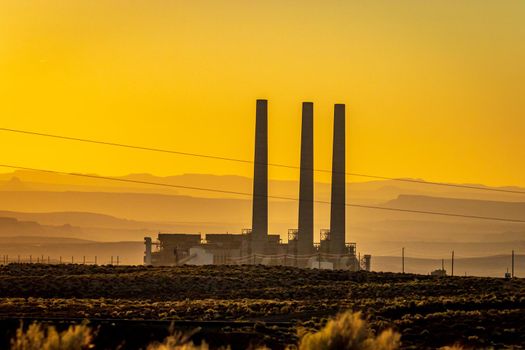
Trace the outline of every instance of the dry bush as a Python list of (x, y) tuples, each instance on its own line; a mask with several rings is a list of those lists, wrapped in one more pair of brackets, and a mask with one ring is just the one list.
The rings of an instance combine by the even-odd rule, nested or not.
[[(368, 322), (362, 319), (360, 313), (345, 312), (329, 322), (320, 331), (313, 333), (307, 333), (302, 336), (298, 346), (298, 350), (398, 350), (400, 343), (400, 335), (389, 328), (376, 336), (369, 326)], [(71, 326), (63, 332), (57, 332), (54, 326), (45, 326), (35, 323), (29, 326), (25, 332), (22, 326), (17, 330), (15, 338), (11, 342), (11, 350), (86, 350), (94, 347), (92, 341), (94, 336), (91, 328), (84, 324)], [(200, 345), (193, 344), (190, 339), (199, 329), (186, 334), (174, 332), (172, 328), (171, 334), (161, 343), (153, 343), (148, 345), (147, 350), (209, 350), (209, 346), (204, 342)], [(460, 346), (455, 345), (450, 347), (443, 347), (442, 350), (463, 350)], [(266, 348), (258, 348), (258, 350), (269, 350)], [(294, 345), (289, 349), (297, 349)], [(229, 350), (230, 346), (222, 349)]]
[[(22, 326), (17, 330), (15, 338), (11, 342), (11, 350), (83, 350), (90, 349), (94, 347), (92, 343), (93, 337), (93, 333), (90, 327), (85, 324), (71, 326), (66, 330), (59, 333), (54, 326), (43, 326), (37, 323), (33, 323), (24, 331)], [(204, 343), (199, 346), (193, 344), (189, 339), (193, 333), (184, 334), (172, 332), (172, 335), (168, 336), (162, 343), (153, 343), (148, 346), (146, 350), (209, 350), (208, 344)]]
[(24, 333), (22, 325), (17, 331), (15, 337), (11, 342), (11, 350), (81, 350), (93, 348), (92, 341), (93, 337), (92, 330), (85, 324), (71, 326), (66, 330), (59, 333), (53, 326), (43, 327), (39, 324), (33, 322)]
[(208, 344), (204, 343), (199, 346), (195, 345), (191, 342), (181, 343), (176, 339), (172, 336), (170, 336), (165, 339), (163, 343), (156, 343), (148, 345), (147, 350), (209, 350)]
[(341, 314), (335, 319), (329, 321), (324, 328), (315, 333), (308, 333), (303, 336), (299, 345), (299, 350), (393, 350), (398, 349), (400, 342), (400, 335), (392, 330), (386, 330), (377, 336), (373, 332), (366, 321), (362, 319), (360, 313), (345, 312)]
[(162, 343), (155, 342), (148, 345), (147, 350), (209, 350), (209, 346), (204, 342), (200, 345), (194, 345), (194, 343), (190, 341), (191, 336), (198, 332), (201, 328), (197, 328), (191, 332), (185, 334), (180, 332), (176, 332), (174, 328), (174, 323), (170, 327), (170, 333), (172, 334), (165, 338)]

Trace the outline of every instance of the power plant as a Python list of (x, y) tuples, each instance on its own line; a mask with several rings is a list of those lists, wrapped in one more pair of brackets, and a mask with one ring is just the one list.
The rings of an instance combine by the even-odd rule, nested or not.
[(345, 151), (346, 147), (345, 132), (345, 104), (334, 104), (334, 118), (330, 224), (330, 228), (321, 230), (319, 243), (314, 243), (314, 140), (313, 125), (314, 107), (312, 102), (303, 102), (302, 107), (302, 118), (299, 195), (298, 229), (288, 229), (288, 242), (282, 242), (280, 234), (268, 234), (268, 100), (256, 100), (255, 148), (252, 205), (252, 229), (243, 229), (241, 234), (207, 234), (202, 238), (200, 234), (170, 233), (159, 233), (156, 242), (149, 237), (145, 237), (145, 265), (165, 266), (167, 265), (246, 264), (284, 265), (311, 268), (327, 269), (370, 270), (371, 256), (365, 254), (361, 260), (356, 254), (356, 243), (346, 243), (346, 206)]

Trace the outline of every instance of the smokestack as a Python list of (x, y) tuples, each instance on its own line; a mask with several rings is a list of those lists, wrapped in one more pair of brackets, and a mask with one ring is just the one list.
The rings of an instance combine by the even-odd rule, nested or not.
[(313, 197), (313, 102), (303, 102), (302, 107), (302, 124), (301, 139), (300, 188), (299, 199), (298, 254), (310, 254), (313, 249)]
[(144, 237), (145, 243), (145, 249), (144, 264), (145, 266), (149, 266), (152, 265), (152, 241), (151, 237)]
[(256, 121), (255, 144), (254, 176), (253, 189), (252, 235), (252, 253), (262, 252), (268, 235), (268, 143), (268, 129), (267, 106), (267, 100), (257, 100), (256, 105)]
[(336, 254), (343, 254), (345, 247), (345, 197), (346, 193), (345, 178), (345, 104), (335, 104), (334, 109), (334, 127), (333, 150), (332, 173), (331, 204), (330, 231), (330, 252)]

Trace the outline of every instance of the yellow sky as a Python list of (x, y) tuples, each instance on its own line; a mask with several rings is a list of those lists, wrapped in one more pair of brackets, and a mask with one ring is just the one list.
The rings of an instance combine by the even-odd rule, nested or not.
[[(124, 1), (62, 0), (58, 1), (5, 0), (0, 2), (0, 126), (245, 159), (253, 159), (255, 98), (269, 98), (270, 162), (298, 165), (299, 159), (300, 117), (301, 101), (315, 101), (315, 167), (329, 169), (331, 165), (332, 103), (347, 103), (348, 171), (398, 177), (419, 177), (427, 180), (525, 186), (525, 1), (346, 1), (146, 0)], [(79, 144), (0, 132), (3, 149), (0, 162), (51, 169), (117, 175), (140, 171), (166, 176), (185, 173), (235, 174), (251, 176), (252, 168), (246, 165)], [(298, 179), (297, 170), (270, 169), (272, 179)], [(326, 175), (316, 174), (317, 180), (328, 181)]]

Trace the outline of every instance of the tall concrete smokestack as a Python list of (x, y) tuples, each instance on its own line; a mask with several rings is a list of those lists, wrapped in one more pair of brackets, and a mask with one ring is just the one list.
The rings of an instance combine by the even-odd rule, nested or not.
[(313, 250), (313, 211), (314, 207), (313, 198), (313, 111), (313, 102), (303, 102), (302, 109), (301, 153), (300, 188), (299, 199), (298, 254), (310, 254)]
[(252, 253), (262, 253), (268, 237), (268, 143), (268, 127), (267, 104), (267, 100), (257, 100), (256, 105), (256, 120), (255, 143), (254, 175), (253, 190), (252, 234)]
[(345, 104), (336, 104), (334, 107), (334, 127), (333, 150), (332, 173), (331, 204), (330, 231), (330, 252), (336, 254), (343, 254), (345, 247), (345, 211), (346, 207), (345, 202), (346, 189), (345, 182)]

